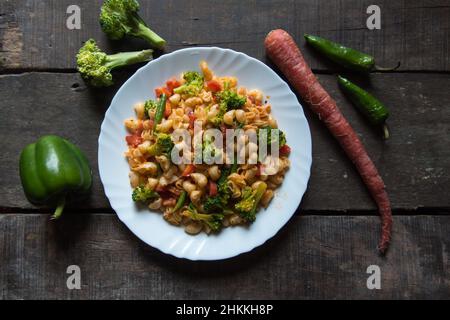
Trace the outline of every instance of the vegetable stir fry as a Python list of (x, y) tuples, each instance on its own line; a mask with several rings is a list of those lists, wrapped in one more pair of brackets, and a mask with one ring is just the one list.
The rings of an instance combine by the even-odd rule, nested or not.
[[(214, 75), (205, 62), (200, 62), (200, 71), (186, 71), (179, 77), (170, 78), (163, 86), (155, 89), (155, 98), (134, 105), (136, 116), (124, 121), (129, 134), (126, 138), (128, 149), (125, 154), (130, 166), (130, 182), (133, 189), (132, 198), (136, 203), (162, 212), (165, 219), (172, 224), (183, 226), (188, 234), (219, 232), (223, 227), (246, 224), (255, 221), (259, 207), (267, 207), (274, 196), (274, 192), (282, 183), (290, 164), (288, 157), (290, 152), (285, 133), (281, 131), (271, 113), (271, 105), (265, 101), (262, 92), (239, 87), (236, 77), (221, 77)], [(181, 130), (189, 140), (174, 135)], [(227, 135), (230, 130), (235, 134), (229, 143)], [(265, 155), (259, 152), (261, 145), (269, 152)], [(277, 163), (271, 170), (266, 170), (270, 163)], [(174, 156), (181, 154), (183, 162)]]

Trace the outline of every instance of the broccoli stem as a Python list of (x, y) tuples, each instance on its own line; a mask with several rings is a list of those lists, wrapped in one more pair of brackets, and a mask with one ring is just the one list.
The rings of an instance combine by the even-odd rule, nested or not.
[(137, 30), (133, 30), (131, 33), (135, 36), (139, 37), (147, 41), (154, 47), (158, 49), (163, 49), (166, 43), (166, 41), (153, 31), (146, 25), (141, 21), (139, 19), (137, 22)]
[(106, 67), (110, 68), (111, 70), (115, 68), (134, 64), (151, 60), (153, 51), (150, 49), (146, 50), (130, 52), (126, 52), (109, 55), (107, 57)]

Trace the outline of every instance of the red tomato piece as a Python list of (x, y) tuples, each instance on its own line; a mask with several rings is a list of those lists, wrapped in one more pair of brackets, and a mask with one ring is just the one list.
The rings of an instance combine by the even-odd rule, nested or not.
[(214, 80), (211, 80), (206, 83), (207, 85), (207, 87), (210, 91), (215, 92), (221, 91), (222, 88), (220, 83), (218, 81)]
[(291, 148), (286, 144), (281, 147), (280, 147), (279, 151), (280, 155), (285, 156), (290, 154), (291, 152)]
[(126, 140), (127, 144), (131, 146), (136, 147), (144, 141), (140, 135), (133, 134), (135, 135), (130, 135), (126, 136)]
[(187, 165), (182, 174), (183, 178), (184, 177), (188, 176), (195, 171), (195, 166), (192, 164), (188, 164), (190, 165)]
[(155, 94), (158, 99), (163, 93), (166, 94), (167, 97), (170, 97), (171, 95), (171, 93), (167, 88), (163, 87), (159, 87), (155, 89)]
[(216, 196), (218, 192), (217, 185), (215, 182), (211, 181), (209, 183), (209, 196)]
[(172, 112), (172, 109), (170, 101), (167, 100), (166, 103), (165, 107), (164, 116), (165, 118), (169, 117)]
[(181, 83), (175, 78), (171, 78), (166, 82), (166, 86), (169, 91), (173, 94), (173, 90), (181, 85)]
[(193, 111), (192, 111), (188, 113), (189, 121), (189, 127), (190, 129), (194, 129), (194, 125), (196, 118), (196, 116), (195, 116)]

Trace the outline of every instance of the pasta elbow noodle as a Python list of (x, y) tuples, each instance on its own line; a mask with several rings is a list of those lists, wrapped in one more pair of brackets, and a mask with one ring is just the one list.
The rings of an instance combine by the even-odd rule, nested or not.
[(267, 208), (267, 207), (274, 196), (274, 194), (273, 190), (269, 189), (267, 189), (261, 198), (261, 203), (263, 207)]
[(211, 180), (216, 181), (220, 178), (220, 174), (221, 174), (219, 167), (216, 165), (214, 165), (208, 168), (208, 174), (211, 179)]
[(199, 188), (203, 188), (205, 187), (207, 183), (207, 179), (206, 176), (200, 173), (192, 173), (190, 176), (194, 181)]
[(234, 121), (235, 115), (235, 110), (231, 110), (227, 112), (226, 112), (223, 117), (223, 120), (225, 124), (232, 125)]
[(173, 124), (173, 120), (169, 119), (170, 120), (163, 120), (163, 122), (157, 125), (157, 131), (159, 131), (165, 133), (169, 132), (172, 128)]
[(201, 61), (200, 64), (200, 68), (204, 77), (206, 81), (212, 80), (213, 76), (213, 74), (208, 65), (206, 62), (207, 61)]
[(195, 190), (196, 190), (196, 185), (191, 183), (192, 182), (186, 181), (184, 181), (182, 185), (183, 189), (189, 194)]
[(144, 103), (140, 102), (141, 103), (137, 103), (134, 107), (135, 112), (138, 119), (144, 119), (145, 117), (145, 110)]
[(192, 191), (189, 195), (190, 199), (194, 204), (198, 204), (200, 201), (202, 195), (202, 191), (198, 190), (196, 190)]

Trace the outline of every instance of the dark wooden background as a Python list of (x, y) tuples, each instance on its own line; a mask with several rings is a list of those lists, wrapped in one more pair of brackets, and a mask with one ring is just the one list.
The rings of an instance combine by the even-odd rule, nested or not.
[[(116, 84), (113, 88), (93, 90), (87, 87), (76, 72), (74, 56), (84, 40), (93, 37), (108, 51), (144, 48), (145, 44), (139, 40), (112, 43), (105, 38), (97, 24), (100, 1), (78, 0), (49, 1), (0, 0), (0, 123), (1, 145), (0, 168), (0, 299), (50, 298), (55, 299), (196, 298), (279, 299), (318, 298), (367, 299), (450, 298), (450, 54), (450, 1), (364, 1), (358, 0), (306, 1), (193, 1), (141, 1), (141, 14), (154, 30), (168, 40), (167, 52), (190, 46), (221, 46), (241, 51), (270, 64), (264, 55), (263, 40), (269, 30), (280, 27), (289, 31), (297, 40), (307, 60), (341, 108), (362, 139), (385, 180), (395, 214), (393, 244), (386, 258), (376, 255), (379, 225), (376, 209), (353, 167), (320, 122), (305, 110), (311, 128), (313, 141), (313, 168), (308, 190), (295, 216), (277, 236), (252, 252), (230, 260), (214, 262), (192, 262), (167, 256), (141, 242), (118, 220), (104, 195), (97, 171), (97, 139), (104, 114), (115, 92), (136, 67), (116, 73)], [(24, 197), (18, 175), (18, 160), (21, 149), (41, 135), (50, 133), (65, 136), (77, 144), (87, 153), (94, 169), (95, 180), (92, 194), (88, 200), (70, 205), (61, 221), (49, 222), (49, 209), (33, 207)], [(373, 73), (368, 79), (349, 74), (388, 105), (391, 111), (390, 125), (393, 138), (383, 142), (338, 90), (334, 73), (341, 70), (321, 59), (304, 45), (302, 33), (318, 34), (375, 55), (379, 64), (389, 66), (401, 60), (402, 67), (394, 73)], [(82, 9), (82, 29), (73, 31), (66, 29), (66, 8), (73, 3)], [(366, 28), (366, 9), (372, 3), (381, 7), (382, 29), (371, 31)], [(82, 273), (82, 290), (68, 290), (66, 268), (71, 264), (79, 265)], [(368, 290), (366, 268), (374, 264), (381, 267), (381, 290)]]

